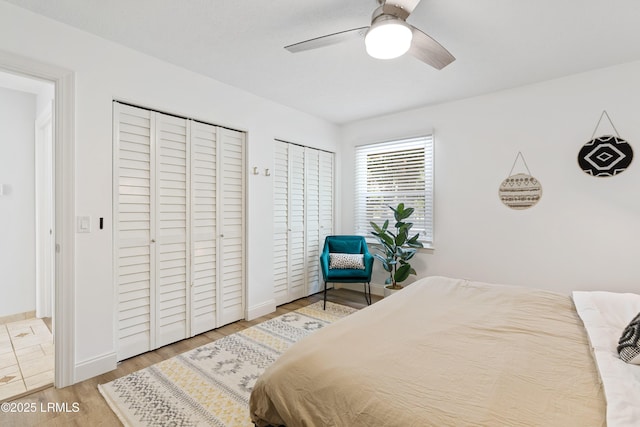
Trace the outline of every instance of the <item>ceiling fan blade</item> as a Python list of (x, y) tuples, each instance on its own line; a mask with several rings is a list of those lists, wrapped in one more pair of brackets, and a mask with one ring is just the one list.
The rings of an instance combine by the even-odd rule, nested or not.
[(287, 46), (285, 46), (285, 49), (293, 53), (319, 48), (330, 45), (336, 44), (355, 39), (364, 37), (369, 27), (361, 27), (315, 38)]
[(443, 68), (455, 60), (455, 57), (445, 48), (432, 38), (420, 30), (412, 26), (411, 25), (413, 36), (411, 46), (409, 50), (409, 54), (439, 70)]
[(418, 4), (419, 4), (420, 0), (387, 0), (383, 2), (386, 4), (390, 4), (395, 5), (405, 10), (408, 14), (412, 13), (412, 12)]

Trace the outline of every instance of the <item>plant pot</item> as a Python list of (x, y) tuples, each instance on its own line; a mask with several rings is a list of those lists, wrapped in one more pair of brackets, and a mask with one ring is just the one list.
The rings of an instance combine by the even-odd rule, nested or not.
[(397, 289), (393, 289), (388, 285), (384, 287), (384, 297), (387, 297), (397, 292), (402, 290), (402, 288)]

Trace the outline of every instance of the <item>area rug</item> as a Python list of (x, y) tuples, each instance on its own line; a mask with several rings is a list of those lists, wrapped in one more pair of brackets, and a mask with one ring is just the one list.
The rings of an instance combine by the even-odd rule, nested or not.
[(125, 376), (98, 387), (106, 401), (125, 426), (252, 426), (248, 408), (250, 394), (256, 380), (283, 352), (300, 339), (329, 324), (356, 311), (352, 308), (328, 302), (324, 311), (321, 301), (277, 317)]

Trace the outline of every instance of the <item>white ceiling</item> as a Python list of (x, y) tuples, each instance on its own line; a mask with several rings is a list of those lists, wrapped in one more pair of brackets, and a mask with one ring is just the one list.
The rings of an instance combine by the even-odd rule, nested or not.
[(440, 41), (458, 60), (439, 72), (410, 56), (388, 61), (375, 60), (366, 55), (363, 41), (357, 40), (316, 50), (292, 54), (282, 49), (286, 45), (330, 33), (368, 25), (377, 0), (107, 0), (6, 0), (17, 5), (261, 96), (337, 123), (342, 123), (441, 102), (453, 100), (640, 59), (640, 1), (634, 0), (422, 0), (407, 21)]

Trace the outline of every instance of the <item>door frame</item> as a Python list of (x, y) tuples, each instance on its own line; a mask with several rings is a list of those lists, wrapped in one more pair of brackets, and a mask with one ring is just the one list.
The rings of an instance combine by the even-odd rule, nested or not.
[(36, 317), (40, 318), (47, 317), (52, 317), (53, 301), (53, 285), (55, 281), (55, 243), (53, 233), (55, 218), (53, 212), (54, 205), (53, 200), (54, 193), (53, 188), (54, 181), (53, 172), (53, 100), (36, 119), (35, 124), (35, 190), (36, 222), (35, 226), (36, 234)]
[(75, 203), (75, 166), (74, 162), (75, 138), (75, 75), (73, 71), (22, 56), (0, 50), (0, 69), (8, 72), (51, 82), (55, 85), (55, 95), (53, 116), (54, 174), (54, 208), (55, 270), (53, 327), (54, 331), (55, 368), (54, 385), (59, 388), (73, 384), (75, 379), (75, 303), (74, 263), (75, 237), (74, 233)]

